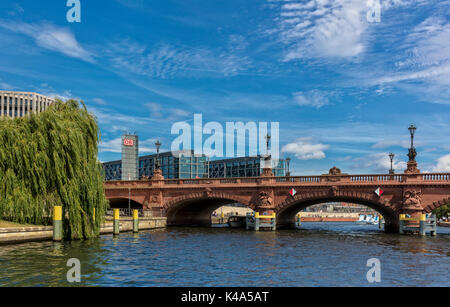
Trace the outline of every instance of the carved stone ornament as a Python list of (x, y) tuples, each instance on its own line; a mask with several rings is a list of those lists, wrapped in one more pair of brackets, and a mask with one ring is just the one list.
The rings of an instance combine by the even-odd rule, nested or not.
[(204, 192), (204, 194), (206, 197), (210, 197), (212, 194), (212, 189), (210, 188), (206, 188)]
[(422, 193), (421, 191), (411, 190), (406, 190), (404, 193), (403, 201), (403, 205), (402, 209), (413, 210), (422, 209), (421, 203), (422, 201), (421, 197)]
[(330, 190), (330, 191), (333, 196), (337, 196), (339, 189), (337, 186), (332, 186)]
[(265, 208), (267, 208), (272, 207), (273, 203), (273, 199), (268, 192), (264, 191), (263, 191), (258, 194), (258, 207)]
[(158, 195), (153, 195), (152, 197), (151, 195), (150, 202), (151, 203), (158, 203), (158, 197), (159, 199)]
[(334, 176), (339, 175), (341, 174), (341, 170), (335, 166), (329, 170), (329, 175), (333, 175)]
[(162, 170), (160, 169), (155, 169), (154, 174), (152, 178), (152, 180), (164, 180), (164, 178), (162, 174)]

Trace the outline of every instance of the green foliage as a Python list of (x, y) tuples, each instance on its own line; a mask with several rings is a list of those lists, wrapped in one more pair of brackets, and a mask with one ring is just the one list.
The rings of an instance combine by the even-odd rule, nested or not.
[[(86, 109), (85, 105), (73, 100), (65, 102), (59, 100), (43, 113), (13, 120), (5, 118), (0, 120), (0, 218), (18, 223), (47, 224), (51, 221), (53, 206), (62, 204), (63, 214), (64, 236), (69, 239), (77, 239), (90, 238), (99, 234), (100, 226), (104, 216), (107, 204), (103, 188), (102, 168), (97, 158), (99, 135), (99, 130), (95, 119)], [(96, 216), (94, 221), (94, 210)]]
[(435, 215), (436, 213), (437, 218), (446, 217), (450, 214), (450, 204), (448, 204), (443, 206), (442, 206), (434, 210)]

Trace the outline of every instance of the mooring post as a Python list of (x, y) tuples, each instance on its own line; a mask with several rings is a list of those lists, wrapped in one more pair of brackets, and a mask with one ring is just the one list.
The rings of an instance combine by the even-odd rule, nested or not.
[(431, 233), (432, 236), (436, 236), (437, 234), (437, 218), (435, 214), (432, 214), (431, 218), (433, 231)]
[(58, 242), (58, 241), (62, 241), (62, 206), (54, 206), (53, 215), (53, 241)]
[(399, 232), (400, 234), (404, 234), (404, 226), (406, 215), (404, 214), (400, 214), (399, 219)]
[(139, 231), (139, 219), (138, 210), (135, 209), (133, 212), (133, 231), (134, 233), (138, 233)]
[(114, 209), (114, 213), (113, 228), (113, 234), (115, 235), (119, 235), (120, 231), (120, 213), (119, 209)]
[(259, 213), (260, 212), (256, 212), (255, 217), (255, 231), (259, 231), (260, 222)]
[(425, 236), (426, 234), (426, 216), (425, 214), (421, 214), (420, 217), (420, 224), (419, 233), (421, 236)]

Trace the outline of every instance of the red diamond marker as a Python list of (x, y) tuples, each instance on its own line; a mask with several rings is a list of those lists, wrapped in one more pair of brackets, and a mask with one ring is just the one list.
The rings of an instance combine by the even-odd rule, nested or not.
[(291, 196), (295, 196), (297, 192), (293, 187), (289, 192), (289, 193)]
[(384, 192), (381, 188), (377, 188), (375, 191), (376, 194), (380, 197)]

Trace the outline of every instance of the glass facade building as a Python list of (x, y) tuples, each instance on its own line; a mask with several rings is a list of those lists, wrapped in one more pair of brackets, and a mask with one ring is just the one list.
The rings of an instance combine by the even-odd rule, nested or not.
[[(264, 164), (264, 158), (260, 156), (253, 157), (248, 157), (234, 158), (219, 160), (214, 160), (209, 162), (209, 174), (210, 178), (219, 178), (242, 177), (257, 177), (261, 175), (263, 170)], [(285, 176), (285, 160), (272, 160), (272, 171), (275, 176)]]
[[(161, 164), (162, 173), (165, 179), (179, 179), (202, 178), (208, 178), (208, 161), (206, 156), (195, 155), (190, 149), (185, 151), (161, 153), (159, 157)], [(139, 178), (153, 177), (156, 163), (157, 155), (154, 154), (145, 156), (139, 157), (138, 168)], [(121, 180), (122, 176), (122, 162), (119, 160), (110, 162), (103, 163), (103, 167), (105, 172), (105, 180)]]
[[(205, 178), (220, 178), (243, 177), (257, 177), (261, 175), (264, 164), (264, 160), (262, 156), (235, 158), (210, 161), (205, 155), (197, 155), (191, 150), (187, 150), (173, 153), (169, 152), (160, 154), (160, 159), (162, 172), (165, 179), (182, 179)], [(140, 156), (138, 168), (140, 179), (145, 177), (152, 178), (154, 173), (157, 155)], [(103, 163), (106, 180), (121, 180), (122, 177), (121, 160)], [(279, 160), (277, 161), (272, 161), (272, 171), (275, 176), (285, 176), (285, 160)]]

